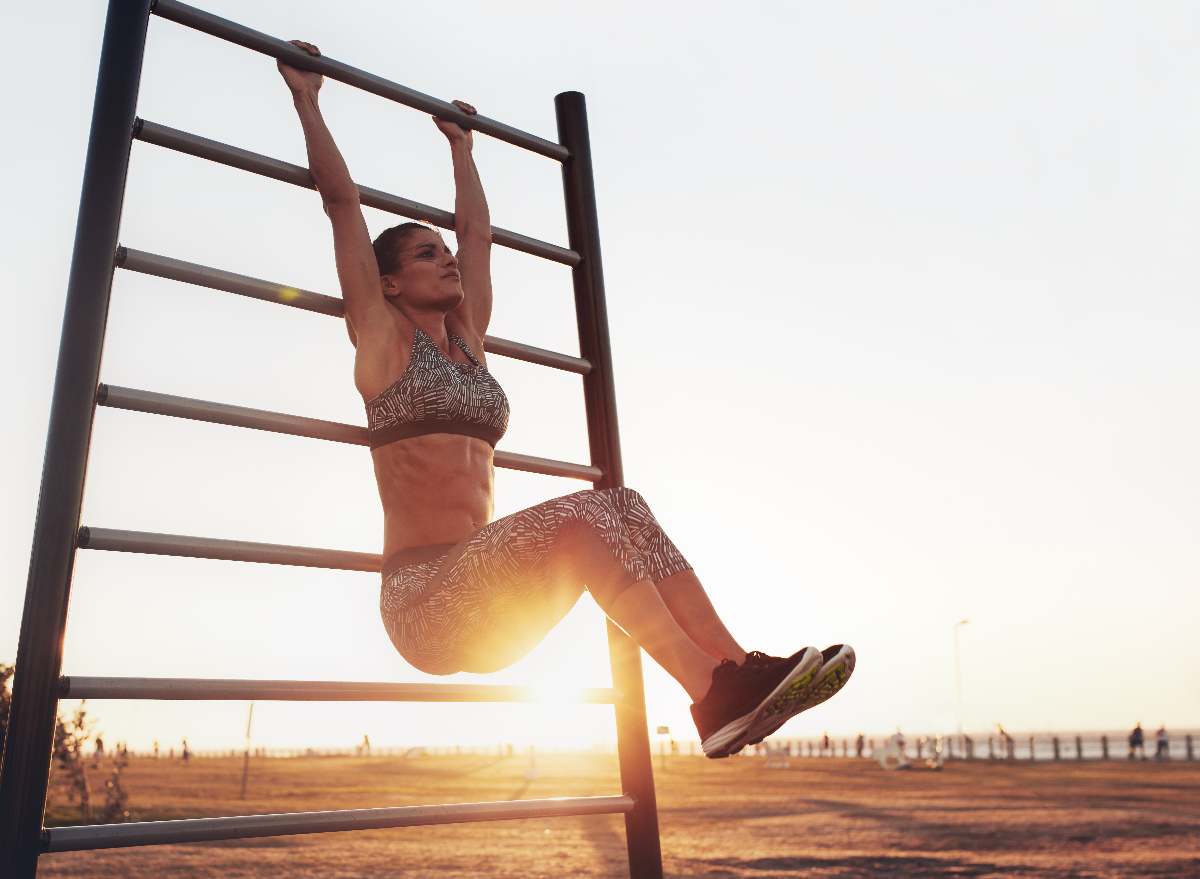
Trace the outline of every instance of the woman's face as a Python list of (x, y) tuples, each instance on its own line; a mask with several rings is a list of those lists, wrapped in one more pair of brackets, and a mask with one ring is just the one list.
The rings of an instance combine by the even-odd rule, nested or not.
[(418, 308), (450, 312), (460, 305), (464, 297), (457, 259), (439, 235), (431, 231), (418, 230), (407, 238), (399, 254), (399, 268), (394, 272), (381, 278), (384, 295), (397, 296), (405, 303)]

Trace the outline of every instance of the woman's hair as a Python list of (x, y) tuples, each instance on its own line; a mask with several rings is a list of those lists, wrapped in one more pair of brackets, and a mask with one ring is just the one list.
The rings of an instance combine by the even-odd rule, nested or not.
[(419, 230), (436, 231), (424, 225), (414, 222), (407, 222), (385, 230), (372, 243), (381, 276), (391, 274), (399, 269), (399, 257), (405, 241)]

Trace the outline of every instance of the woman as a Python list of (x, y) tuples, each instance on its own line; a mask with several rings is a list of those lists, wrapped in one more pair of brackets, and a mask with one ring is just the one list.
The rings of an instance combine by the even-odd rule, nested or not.
[[(317, 107), (322, 76), (280, 63), (305, 134), (311, 174), (332, 225), (337, 268), (350, 336), (356, 347), (355, 383), (366, 404), (374, 467), (385, 518), (381, 612), (389, 636), (406, 661), (429, 674), (486, 673), (506, 667), (525, 655), (565, 616), (586, 588), (606, 614), (686, 689), (707, 757), (724, 757), (771, 734), (790, 717), (830, 697), (853, 672), (854, 651), (840, 644), (821, 652), (810, 646), (785, 659), (743, 650), (722, 623), (692, 569), (655, 520), (642, 498), (631, 490), (584, 491), (493, 521), (493, 449), (507, 427), (509, 408), (503, 391), (486, 368), (483, 341), (493, 308), (490, 269), (491, 227), (487, 203), (472, 157), (472, 133), (449, 121), (433, 119), (450, 146), (456, 190), (455, 231), (460, 251), (452, 253), (436, 230), (406, 222), (370, 240), (355, 185)], [(295, 40), (310, 55), (320, 55), (317, 47)], [(454, 103), (468, 115), (477, 112), (466, 103)]]

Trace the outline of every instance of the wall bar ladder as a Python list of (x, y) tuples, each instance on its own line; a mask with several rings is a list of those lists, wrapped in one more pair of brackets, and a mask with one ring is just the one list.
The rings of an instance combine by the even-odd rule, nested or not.
[[(109, 0), (66, 302), (13, 689), (13, 704), (0, 772), (0, 877), (34, 878), (41, 852), (288, 834), (561, 815), (624, 813), (632, 878), (662, 879), (662, 866), (639, 648), (622, 632), (607, 624), (614, 687), (585, 691), (580, 699), (615, 705), (623, 794), (616, 796), (221, 818), (52, 829), (41, 828), (59, 698), (278, 699), (305, 701), (529, 701), (535, 695), (526, 688), (341, 682), (62, 677), (63, 645), (76, 551), (81, 548), (377, 571), (378, 554), (79, 527), (95, 407), (99, 405), (365, 445), (362, 427), (103, 385), (99, 375), (114, 268), (135, 271), (340, 317), (339, 299), (122, 247), (117, 241), (132, 140), (136, 139), (299, 186), (313, 186), (307, 169), (143, 120), (135, 115), (150, 13), (447, 120), (561, 162), (570, 244), (566, 248), (502, 229), (493, 229), (495, 243), (572, 267), (581, 356), (577, 357), (488, 336), (486, 351), (578, 374), (582, 377), (591, 461), (586, 466), (505, 452), (496, 454), (496, 465), (590, 481), (598, 488), (622, 486), (623, 480), (585, 98), (574, 91), (556, 96), (557, 143), (480, 116), (467, 116), (450, 104), (325, 57), (314, 58), (285, 42), (172, 0)], [(361, 188), (362, 203), (450, 229), (453, 214), (374, 189)]]

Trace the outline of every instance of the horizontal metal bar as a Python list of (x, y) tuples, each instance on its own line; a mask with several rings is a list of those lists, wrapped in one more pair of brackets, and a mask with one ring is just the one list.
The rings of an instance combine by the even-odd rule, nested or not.
[[(135, 125), (134, 136), (139, 140), (308, 189), (315, 189), (308, 169), (139, 118)], [(359, 186), (360, 200), (362, 204), (405, 217), (429, 223), (438, 227), (453, 230), (455, 216), (450, 212), (425, 205), (378, 190)], [(492, 226), (492, 240), (496, 244), (573, 267), (579, 264), (580, 257), (575, 251)]]
[(557, 461), (550, 459), (502, 451), (495, 451), (494, 456), (495, 466), (513, 470), (597, 482), (603, 478), (603, 472), (599, 467)]
[(98, 388), (97, 403), (103, 406), (261, 430), (364, 446), (369, 445), (368, 430), (364, 427), (267, 411), (102, 384)]
[(586, 375), (591, 371), (592, 365), (588, 360), (488, 335), (484, 337), (484, 346), (486, 353), (498, 355), (579, 374)]
[[(97, 403), (102, 406), (190, 419), (365, 446), (369, 444), (367, 429), (363, 427), (175, 396), (101, 384), (97, 394)], [(595, 482), (601, 479), (603, 472), (594, 466), (559, 461), (498, 450), (493, 455), (494, 466), (503, 468)]]
[(344, 302), (339, 298), (263, 280), (121, 246), (116, 252), (115, 266), (131, 271), (236, 294), (264, 301), (277, 303), (335, 317), (344, 317)]
[(503, 141), (562, 162), (570, 158), (570, 151), (560, 144), (528, 133), (480, 115), (468, 115), (452, 104), (432, 97), (324, 56), (315, 57), (287, 42), (173, 0), (159, 0), (152, 10), (156, 15), (283, 61), (298, 68), (314, 71), (344, 83), (404, 105), (459, 124), (463, 128), (476, 130)]
[[(115, 260), (116, 265), (124, 269), (290, 306), (335, 317), (342, 317), (344, 313), (343, 299), (137, 250), (123, 246), (118, 248)], [(584, 359), (491, 336), (485, 336), (485, 352), (585, 375), (592, 369), (590, 362)]]
[(78, 548), (86, 549), (286, 565), (379, 573), (382, 559), (379, 554), (252, 542), (101, 528), (86, 526), (79, 528)]
[(363, 830), (502, 820), (626, 813), (634, 809), (635, 801), (630, 796), (608, 796), (526, 800), (503, 802), (436, 805), (181, 820), (52, 828), (43, 831), (42, 851), (46, 853), (148, 845), (190, 843), (219, 840), (257, 838), (320, 832)]
[[(449, 702), (511, 703), (549, 701), (543, 692), (533, 687), (504, 685), (322, 681), (105, 677), (63, 676), (59, 681), (58, 699), (125, 699), (187, 701), (220, 701)], [(614, 704), (620, 699), (620, 692), (612, 688), (581, 688), (560, 701), (579, 703)]]

